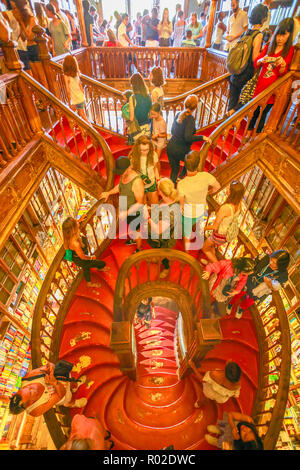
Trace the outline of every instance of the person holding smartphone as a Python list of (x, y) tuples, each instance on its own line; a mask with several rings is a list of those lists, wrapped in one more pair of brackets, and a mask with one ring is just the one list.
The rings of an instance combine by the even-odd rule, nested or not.
[[(293, 38), (294, 23), (292, 18), (286, 18), (280, 22), (275, 31), (271, 42), (265, 46), (254, 62), (254, 68), (261, 68), (261, 70), (257, 83), (253, 98), (263, 91), (288, 71), (289, 66), (292, 60), (294, 49), (292, 44)], [(259, 133), (263, 130), (266, 118), (273, 105), (276, 97), (272, 94), (263, 112), (255, 133)], [(247, 141), (250, 137), (255, 126), (260, 113), (260, 107), (258, 106), (255, 111), (249, 125), (247, 135)]]

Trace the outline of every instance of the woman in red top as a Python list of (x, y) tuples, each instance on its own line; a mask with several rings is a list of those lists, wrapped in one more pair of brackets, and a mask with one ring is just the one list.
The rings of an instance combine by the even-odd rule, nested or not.
[[(293, 35), (294, 23), (292, 18), (285, 18), (277, 27), (270, 43), (265, 46), (254, 62), (254, 67), (257, 68), (262, 67), (253, 97), (255, 97), (287, 72), (293, 56), (294, 50), (292, 45)], [(264, 126), (267, 115), (274, 103), (275, 98), (273, 94), (268, 101), (267, 105), (262, 113), (256, 132), (260, 133)], [(250, 137), (251, 133), (255, 126), (260, 113), (260, 107), (258, 106), (255, 111), (248, 127), (248, 137)]]
[(251, 258), (245, 257), (235, 258), (228, 260), (222, 260), (215, 263), (208, 264), (205, 268), (202, 277), (207, 280), (209, 279), (209, 288), (211, 296), (218, 302), (227, 302), (232, 297), (241, 291), (244, 287), (247, 281), (248, 275), (253, 272), (255, 262)]

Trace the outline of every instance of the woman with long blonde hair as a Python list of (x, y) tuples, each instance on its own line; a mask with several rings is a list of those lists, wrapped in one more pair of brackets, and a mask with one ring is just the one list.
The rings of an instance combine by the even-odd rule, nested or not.
[(158, 204), (157, 182), (160, 178), (159, 171), (159, 159), (157, 154), (155, 151), (153, 143), (147, 136), (140, 136), (133, 146), (129, 156), (133, 170), (140, 174), (145, 186), (145, 193), (146, 199), (149, 204)]
[(66, 250), (66, 259), (73, 262), (77, 266), (82, 268), (84, 277), (87, 283), (88, 287), (100, 287), (100, 284), (91, 282), (91, 274), (90, 269), (93, 268), (100, 270), (104, 268), (106, 264), (103, 260), (97, 260), (95, 255), (88, 255), (88, 246), (87, 239), (80, 232), (80, 226), (79, 221), (69, 216), (62, 224), (62, 230), (64, 243), (64, 247)]
[[(151, 213), (148, 218), (148, 239), (147, 241), (152, 248), (173, 248), (176, 244), (177, 240), (181, 238), (181, 216), (179, 200), (179, 195), (173, 182), (167, 178), (162, 178), (158, 183), (158, 193), (161, 198), (161, 202), (156, 206), (152, 206)], [(169, 260), (165, 257), (162, 261), (162, 270), (160, 274), (160, 278), (165, 278), (169, 275), (170, 269)]]
[[(198, 102), (198, 97), (192, 93), (185, 100), (184, 105), (184, 109), (176, 115), (171, 130), (171, 138), (168, 143), (167, 148), (167, 154), (171, 169), (171, 180), (176, 183), (180, 167), (180, 161), (184, 161), (185, 157), (191, 150), (191, 146), (194, 142), (198, 142), (202, 141), (211, 142), (211, 139), (205, 136), (199, 135), (195, 135), (196, 130), (194, 114), (197, 108)], [(184, 165), (179, 177), (181, 180), (186, 174), (186, 169)]]

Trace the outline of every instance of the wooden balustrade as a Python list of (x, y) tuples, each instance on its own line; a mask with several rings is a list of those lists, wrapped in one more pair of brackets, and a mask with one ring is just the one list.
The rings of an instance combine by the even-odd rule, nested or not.
[(201, 79), (203, 82), (207, 82), (228, 73), (227, 64), (226, 66), (227, 53), (213, 49), (206, 49), (203, 58), (203, 63), (201, 73)]
[[(255, 139), (257, 135), (257, 130), (261, 116), (267, 105), (270, 98), (275, 96), (275, 102), (267, 119), (264, 127), (262, 131), (262, 136), (275, 131), (279, 124), (281, 113), (286, 107), (293, 77), (293, 72), (289, 72), (278, 80), (243, 107), (239, 111), (229, 118), (224, 121), (210, 136), (212, 143), (204, 145), (201, 149), (203, 166), (206, 160), (215, 170), (233, 157), (239, 151), (243, 149), (246, 144), (251, 144)], [(254, 114), (257, 109), (260, 111), (252, 132), (248, 131), (249, 126)]]
[(292, 148), (299, 148), (300, 140), (300, 76), (299, 72), (294, 74), (290, 90), (289, 97), (290, 99), (279, 125), (276, 131), (276, 135), (282, 140), (289, 144)]
[[(177, 112), (183, 109), (185, 98), (192, 93), (198, 96), (199, 103), (195, 117), (196, 119), (196, 128), (199, 129), (210, 125), (214, 123), (218, 124), (222, 120), (228, 105), (229, 90), (228, 81), (230, 74), (226, 74), (176, 97), (169, 98), (165, 98), (163, 108), (163, 114), (169, 129)], [(81, 79), (85, 92), (85, 111), (90, 120), (95, 124), (106, 130), (124, 135), (124, 125), (121, 110), (123, 103), (123, 97), (121, 92), (90, 77), (85, 74), (81, 73)], [(59, 63), (50, 61), (51, 66), (52, 82), (57, 83), (57, 96), (63, 103), (68, 104), (66, 89), (63, 74), (62, 67)]]
[(163, 71), (164, 78), (184, 78), (188, 79), (201, 77), (201, 71), (202, 59), (204, 48), (166, 48), (160, 47), (156, 48), (136, 47), (132, 48), (116, 47), (113, 48), (101, 47), (88, 48), (89, 59), (92, 66), (92, 77), (99, 80), (106, 78), (121, 78), (130, 77), (132, 73), (136, 70), (148, 78), (152, 66), (160, 66)]
[[(82, 270), (78, 269), (75, 265), (64, 260), (65, 248), (62, 246), (55, 257), (47, 273), (35, 307), (33, 319), (31, 340), (32, 354), (32, 367), (36, 368), (50, 361), (56, 363), (59, 358), (59, 349), (64, 319), (75, 291), (82, 279)], [(101, 215), (107, 216), (111, 222), (111, 226), (102, 223), (103, 218), (96, 214), (100, 204), (98, 201), (89, 211), (86, 218), (86, 221), (81, 224), (81, 230), (86, 236), (90, 252), (94, 254), (98, 257), (105, 251), (111, 240), (107, 238), (109, 230), (116, 222), (106, 212)], [(69, 412), (66, 408), (57, 407), (46, 413), (45, 418), (52, 438), (57, 448), (61, 447), (65, 441), (68, 428), (63, 427), (61, 423), (68, 423)], [(110, 198), (107, 203), (114, 203), (114, 199)]]
[[(118, 354), (121, 349), (120, 362), (121, 370), (134, 379), (136, 354), (132, 328), (132, 324), (137, 305), (143, 298), (159, 295), (171, 298), (177, 302), (182, 315), (186, 354), (183, 358), (180, 353), (179, 377), (184, 377), (189, 371), (188, 359), (198, 360), (212, 347), (211, 341), (199, 341), (199, 329), (205, 331), (205, 323), (213, 320), (199, 320), (199, 317), (206, 318), (210, 316), (210, 301), (206, 281), (202, 281), (202, 270), (200, 264), (188, 254), (174, 250), (163, 250), (149, 250), (133, 255), (125, 261), (119, 274), (115, 288), (114, 309), (114, 322), (112, 326), (111, 347)], [(256, 330), (260, 354), (259, 361), (259, 378), (258, 389), (253, 412), (253, 417), (264, 440), (266, 449), (271, 449), (275, 446), (285, 408), (288, 390), (290, 367), (290, 343), (288, 322), (280, 296), (274, 293), (272, 302), (265, 301), (258, 309), (254, 306), (251, 310)], [(48, 271), (35, 308), (32, 333), (32, 353), (33, 367), (38, 367), (48, 361), (56, 362), (58, 358), (61, 336), (64, 320), (74, 293), (82, 278), (82, 273), (63, 259), (65, 249), (61, 248)], [(97, 256), (105, 250), (111, 240), (104, 238), (103, 233), (107, 235), (110, 228), (104, 227), (96, 213), (101, 203), (97, 203), (89, 212), (83, 228), (88, 240), (90, 248)], [(46, 413), (45, 417), (55, 443), (59, 448), (67, 438), (69, 417), (68, 410), (58, 407)], [(240, 233), (234, 252), (237, 256), (249, 254), (254, 256), (258, 253)], [(162, 281), (159, 276), (162, 259), (167, 257), (170, 262), (170, 275)], [(266, 321), (262, 318), (272, 309), (275, 320)], [(116, 205), (116, 200), (110, 200), (112, 204)], [(213, 325), (218, 333), (218, 325)], [(124, 331), (128, 341), (124, 341)], [(274, 369), (273, 360), (277, 361)], [(209, 331), (211, 335), (211, 325)]]
[(0, 107), (0, 167), (3, 168), (21, 151), (32, 138), (34, 134), (26, 108), (24, 99), (21, 95), (21, 91), (18, 85), (17, 76), (16, 74), (6, 74), (1, 77), (2, 84)]
[[(139, 253), (127, 259), (124, 263), (118, 277), (115, 289), (114, 308), (114, 321), (132, 321), (134, 317), (135, 312), (127, 308), (133, 296), (137, 304), (139, 301), (135, 296), (134, 292), (140, 290), (143, 285), (147, 287), (151, 281), (151, 289), (156, 287), (156, 283), (160, 287), (164, 284), (163, 290), (167, 287), (184, 290), (186, 294), (193, 302), (193, 317), (197, 319), (202, 317), (207, 319), (210, 315), (210, 303), (207, 285), (202, 279), (202, 268), (194, 258), (187, 254), (176, 250), (166, 249), (152, 249)], [(169, 275), (163, 281), (159, 278), (163, 258), (168, 258), (170, 265)], [(178, 294), (173, 293), (171, 297), (178, 301)], [(191, 316), (189, 312), (188, 318), (183, 317), (185, 321), (190, 322)], [(176, 271), (176, 280), (171, 274)], [(140, 292), (139, 297), (144, 298), (141, 293)]]
[[(94, 130), (92, 126), (74, 113), (64, 105), (56, 98), (24, 73), (21, 73), (28, 91), (32, 97), (32, 101), (38, 104), (39, 108), (44, 112), (43, 120), (46, 124), (43, 128), (57, 145), (67, 149), (68, 153), (73, 156), (73, 158), (83, 162), (92, 169), (96, 169), (105, 181), (105, 179), (101, 165), (102, 160), (104, 160), (107, 173), (112, 178), (113, 161), (110, 150), (105, 140)], [(94, 161), (89, 161), (92, 154)], [(72, 148), (69, 144), (71, 138)]]
[[(254, 306), (250, 308), (255, 325), (260, 354), (259, 363), (259, 376), (257, 393), (252, 415), (260, 435), (263, 438), (265, 450), (271, 450), (275, 447), (282, 424), (287, 402), (289, 389), (291, 361), (291, 349), (289, 324), (283, 303), (279, 293), (273, 293), (271, 303), (268, 298), (263, 302), (258, 307)], [(271, 310), (273, 314), (273, 319), (269, 321), (265, 320)]]
[(222, 121), (227, 110), (229, 95), (229, 89), (228, 82), (230, 74), (226, 73), (187, 92), (176, 97), (169, 98), (165, 98), (164, 103), (164, 112), (166, 121), (169, 128), (177, 113), (184, 108), (184, 102), (187, 96), (191, 94), (195, 94), (198, 97), (199, 101), (196, 113), (195, 112), (196, 129), (201, 129), (214, 123), (217, 124)]

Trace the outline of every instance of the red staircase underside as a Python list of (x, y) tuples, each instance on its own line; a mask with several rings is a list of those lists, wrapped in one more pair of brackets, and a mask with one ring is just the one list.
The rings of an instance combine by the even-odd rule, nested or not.
[[(201, 366), (201, 370), (205, 371), (224, 367), (226, 361), (230, 359), (238, 363), (242, 370), (241, 394), (238, 399), (231, 399), (223, 406), (211, 401), (201, 409), (194, 408), (194, 402), (202, 393), (202, 385), (193, 373), (183, 380), (178, 380), (174, 346), (174, 330), (177, 316), (173, 311), (157, 306), (155, 310), (156, 315), (148, 329), (140, 325), (135, 325), (137, 352), (137, 379), (135, 383), (120, 372), (118, 358), (110, 348), (110, 331), (113, 318), (113, 296), (117, 276), (122, 264), (135, 250), (135, 246), (126, 246), (124, 240), (116, 239), (111, 244), (102, 257), (109, 269), (105, 271), (92, 270), (92, 280), (101, 283), (100, 288), (88, 288), (83, 279), (75, 294), (64, 323), (60, 352), (60, 357), (75, 363), (74, 376), (79, 377), (86, 374), (88, 380), (76, 392), (76, 398), (87, 397), (88, 403), (84, 409), (71, 410), (72, 415), (80, 411), (87, 416), (98, 416), (104, 427), (110, 430), (116, 449), (161, 449), (172, 444), (175, 449), (216, 449), (205, 442), (205, 437), (207, 424), (215, 424), (225, 411), (234, 410), (251, 414), (257, 387), (258, 363), (258, 349), (254, 326), (249, 312), (245, 312), (241, 320), (226, 316), (220, 320), (223, 337), (222, 343), (209, 352)], [(107, 142), (114, 151), (114, 157), (128, 154), (129, 149), (123, 138), (104, 134)], [(166, 152), (161, 157), (161, 171), (164, 176), (169, 176), (170, 172)], [(178, 241), (175, 249), (183, 250), (182, 242)], [(203, 257), (203, 253), (191, 252), (198, 259)], [(143, 249), (151, 249), (144, 240)], [(192, 146), (199, 149), (199, 143)], [(65, 134), (69, 132), (66, 125)]]

